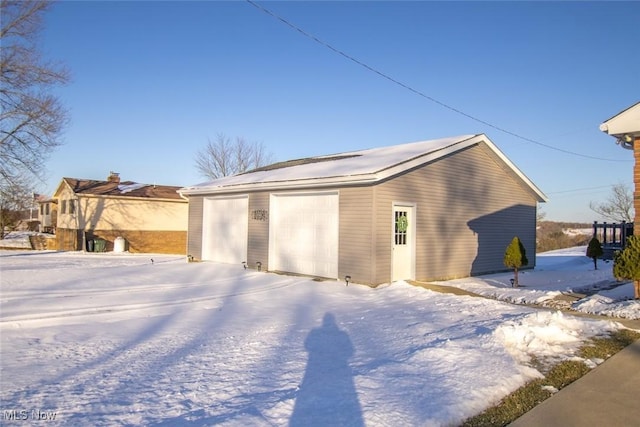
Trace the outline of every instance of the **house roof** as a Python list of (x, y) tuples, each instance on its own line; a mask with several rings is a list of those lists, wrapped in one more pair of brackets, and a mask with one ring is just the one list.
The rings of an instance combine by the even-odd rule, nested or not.
[(640, 136), (640, 101), (600, 124), (600, 130), (610, 135), (618, 137), (630, 136)]
[(546, 196), (483, 134), (444, 138), (323, 156), (312, 157), (276, 163), (244, 173), (226, 177), (180, 189), (180, 193), (186, 195), (209, 194), (263, 190), (292, 189), (301, 189), (343, 185), (373, 184), (472, 146), (482, 144), (490, 149), (512, 174), (517, 179), (534, 194), (538, 201), (547, 201)]
[(70, 178), (64, 177), (62, 181), (55, 193), (54, 196), (58, 194), (64, 184), (68, 186), (76, 195), (95, 196), (124, 197), (129, 198), (161, 199), (180, 200), (184, 200), (178, 192), (180, 186), (172, 186), (148, 184), (142, 184), (130, 181), (119, 182), (115, 181), (105, 181)]

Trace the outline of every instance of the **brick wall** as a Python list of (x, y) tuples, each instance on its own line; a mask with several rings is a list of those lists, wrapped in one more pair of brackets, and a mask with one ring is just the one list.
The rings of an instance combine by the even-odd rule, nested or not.
[(33, 235), (29, 237), (31, 245), (34, 250), (58, 250), (57, 242), (57, 238), (52, 236), (53, 237), (46, 237), (42, 235)]
[(634, 201), (633, 205), (636, 212), (636, 216), (634, 221), (633, 234), (640, 236), (640, 137), (636, 137), (633, 143), (633, 154), (636, 160), (635, 165), (633, 169), (633, 180), (635, 187), (633, 195)]
[(82, 238), (79, 231), (75, 229), (57, 228), (56, 231), (57, 249), (63, 251), (76, 251), (82, 249)]
[(187, 231), (162, 231), (110, 230), (96, 230), (87, 234), (87, 239), (95, 239), (97, 238), (106, 240), (106, 251), (113, 251), (116, 238), (122, 236), (125, 240), (125, 250), (131, 253), (148, 253), (177, 254), (186, 255), (187, 235)]
[(102, 239), (106, 241), (106, 251), (113, 251), (115, 239), (122, 236), (125, 240), (125, 250), (131, 253), (148, 253), (177, 254), (186, 255), (187, 231), (147, 231), (125, 230), (94, 230), (86, 233), (84, 240), (81, 231), (72, 229), (62, 229), (58, 228), (56, 232), (58, 248), (59, 250), (72, 251), (83, 250), (83, 241), (95, 239)]

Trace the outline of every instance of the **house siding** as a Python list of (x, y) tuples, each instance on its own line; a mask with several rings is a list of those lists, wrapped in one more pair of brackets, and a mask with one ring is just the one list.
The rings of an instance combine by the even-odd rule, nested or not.
[(188, 203), (183, 200), (169, 201), (134, 199), (106, 197), (81, 196), (76, 198), (76, 213), (72, 215), (68, 214), (60, 216), (73, 217), (78, 229), (83, 230), (99, 230), (122, 229), (146, 231), (187, 231), (187, 219)]
[(372, 241), (373, 227), (375, 216), (373, 206), (373, 187), (358, 187), (341, 189), (339, 193), (339, 254), (338, 273), (339, 279), (343, 279), (347, 275), (351, 276), (351, 280), (355, 283), (372, 283), (372, 274), (373, 254), (372, 250), (375, 246)]
[(270, 209), (270, 192), (259, 192), (249, 194), (248, 236), (247, 257), (248, 267), (256, 269), (259, 261), (264, 269), (269, 269), (269, 231)]
[(525, 245), (532, 268), (535, 262), (535, 226), (536, 200), (511, 178), (507, 173), (482, 146), (474, 146), (446, 157), (378, 185), (375, 210), (379, 213), (376, 223), (377, 229), (376, 272), (374, 283), (383, 283), (391, 280), (391, 258), (392, 208), (394, 202), (407, 202), (416, 203), (416, 280), (432, 280), (466, 276), (506, 270), (502, 262), (505, 249), (514, 235), (518, 235)]
[(198, 196), (189, 197), (188, 222), (187, 247), (187, 255), (189, 255), (195, 260), (202, 260), (202, 242), (203, 220), (203, 203), (204, 197)]

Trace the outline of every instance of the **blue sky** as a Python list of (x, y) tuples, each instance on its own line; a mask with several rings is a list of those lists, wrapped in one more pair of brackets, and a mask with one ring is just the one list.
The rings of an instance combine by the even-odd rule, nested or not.
[[(540, 207), (550, 220), (590, 222), (599, 218), (588, 207), (590, 201), (605, 201), (612, 185), (623, 182), (632, 187), (633, 154), (616, 146), (613, 139), (597, 129), (602, 122), (640, 100), (640, 34), (636, 29), (640, 11), (640, 2), (259, 2), (261, 6), (360, 62), (354, 62), (306, 36), (245, 1), (223, 2), (127, 2), (61, 1), (46, 14), (42, 46), (46, 57), (66, 64), (73, 74), (71, 83), (55, 91), (70, 111), (71, 122), (63, 137), (64, 144), (51, 157), (42, 191), (50, 195), (63, 177), (106, 179), (110, 171), (120, 172), (122, 180), (180, 186), (205, 181), (195, 170), (195, 154), (219, 134), (263, 143), (277, 161), (466, 134), (485, 133), (551, 199)], [(361, 63), (414, 90), (409, 90), (366, 68)], [(460, 176), (461, 186), (470, 177)]]

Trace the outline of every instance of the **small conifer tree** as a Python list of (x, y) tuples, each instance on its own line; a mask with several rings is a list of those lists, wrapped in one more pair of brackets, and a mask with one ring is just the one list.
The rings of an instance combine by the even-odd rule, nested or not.
[(503, 262), (506, 267), (514, 268), (514, 281), (513, 286), (518, 288), (518, 269), (524, 266), (528, 265), (528, 260), (526, 256), (526, 251), (524, 246), (520, 240), (516, 235), (506, 249)]
[(594, 265), (595, 270), (597, 270), (597, 258), (603, 256), (603, 249), (601, 244), (599, 240), (594, 236), (589, 242), (586, 252), (586, 256), (593, 259)]
[(626, 242), (626, 247), (621, 251), (617, 251), (614, 255), (614, 261), (613, 274), (618, 280), (625, 279), (634, 281), (634, 299), (640, 299), (640, 236), (636, 235), (628, 238)]

